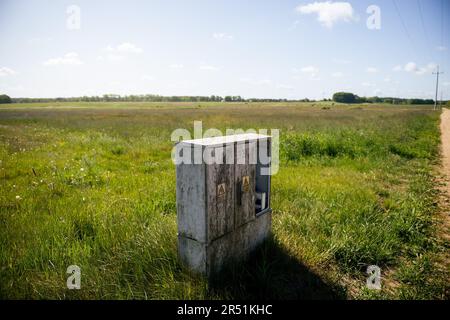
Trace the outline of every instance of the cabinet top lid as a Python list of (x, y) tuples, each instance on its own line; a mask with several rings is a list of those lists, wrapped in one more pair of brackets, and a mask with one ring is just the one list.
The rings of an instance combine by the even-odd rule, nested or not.
[(214, 146), (218, 145), (231, 144), (237, 142), (244, 142), (262, 140), (271, 138), (271, 136), (252, 133), (248, 133), (244, 134), (240, 134), (224, 136), (206, 138), (189, 140), (184, 140), (179, 143), (189, 145)]

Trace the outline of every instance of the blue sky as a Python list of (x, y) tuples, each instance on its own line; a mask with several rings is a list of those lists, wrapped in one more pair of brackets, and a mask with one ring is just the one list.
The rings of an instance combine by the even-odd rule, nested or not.
[[(337, 91), (350, 91), (360, 95), (434, 98), (435, 78), (432, 73), (438, 63), (444, 73), (440, 80), (444, 99), (450, 99), (450, 1), (444, 0), (298, 1), (232, 1), (228, 0), (180, 1), (100, 1), (0, 0), (0, 92), (15, 97), (47, 97), (116, 94), (205, 95), (240, 95), (244, 97), (297, 98), (327, 98)], [(380, 9), (380, 29), (368, 29), (366, 22), (370, 15), (366, 10), (372, 4)]]

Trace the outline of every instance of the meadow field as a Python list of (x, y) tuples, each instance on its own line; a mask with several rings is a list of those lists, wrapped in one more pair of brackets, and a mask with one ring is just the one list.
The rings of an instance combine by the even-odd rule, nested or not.
[[(432, 106), (362, 105), (340, 105), (327, 103), (55, 103), (14, 104), (0, 107), (0, 299), (375, 299), (449, 299), (449, 263), (443, 257), (449, 246), (439, 235), (440, 211), (436, 178), (439, 161), (439, 111), (433, 111)], [(184, 269), (177, 257), (177, 239), (175, 185), (175, 167), (170, 159), (173, 143), (169, 138), (176, 127), (193, 131), (193, 120), (203, 120), (203, 128), (280, 129), (280, 171), (272, 179), (273, 236), (244, 265), (228, 267), (221, 276), (210, 283)], [(366, 267), (375, 264), (382, 269), (382, 291), (366, 289)], [(68, 265), (81, 266), (81, 290), (68, 290), (66, 286)]]

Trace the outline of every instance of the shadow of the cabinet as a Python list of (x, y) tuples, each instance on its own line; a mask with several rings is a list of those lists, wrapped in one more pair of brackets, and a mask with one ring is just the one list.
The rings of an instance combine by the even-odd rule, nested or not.
[(210, 293), (231, 299), (294, 300), (298, 299), (309, 300), (328, 300), (345, 299), (346, 296), (344, 288), (334, 285), (328, 284), (318, 275), (309, 269), (294, 257), (292, 256), (271, 237), (268, 239), (253, 252), (246, 261), (238, 263), (231, 263), (224, 267), (219, 273), (215, 274), (210, 277), (209, 285)]

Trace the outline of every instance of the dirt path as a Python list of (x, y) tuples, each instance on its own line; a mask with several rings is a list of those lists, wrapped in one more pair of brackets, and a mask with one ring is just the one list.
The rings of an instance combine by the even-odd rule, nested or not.
[(450, 228), (450, 109), (443, 109), (441, 116), (441, 123), (440, 127), (441, 131), (442, 161), (442, 175), (444, 180), (441, 186), (442, 191), (443, 195), (441, 204), (443, 209), (444, 219), (444, 225), (443, 223), (444, 231), (443, 235), (445, 239), (450, 240), (450, 236), (449, 232)]

